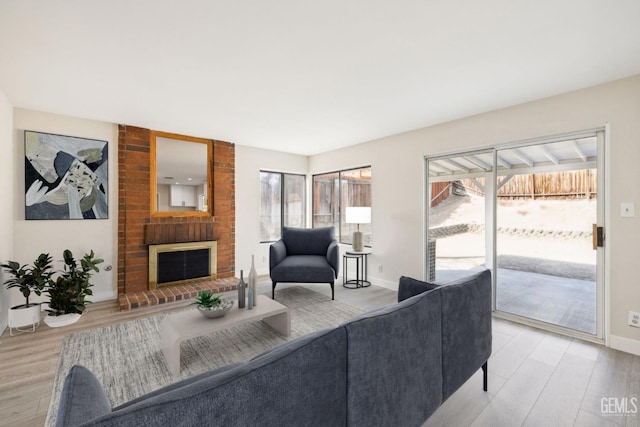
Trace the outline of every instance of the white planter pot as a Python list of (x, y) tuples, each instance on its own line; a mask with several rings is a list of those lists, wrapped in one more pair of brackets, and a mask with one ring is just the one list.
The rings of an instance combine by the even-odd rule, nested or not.
[(81, 315), (76, 313), (69, 313), (71, 314), (66, 314), (58, 316), (47, 315), (44, 320), (45, 324), (51, 327), (61, 327), (65, 326), (70, 325), (76, 322), (80, 319)]
[[(8, 317), (8, 325), (10, 329), (10, 335), (14, 336), (14, 329), (19, 332), (34, 332), (36, 328), (39, 324), (42, 316), (41, 307), (39, 303), (33, 303), (28, 306), (30, 307), (18, 306), (13, 307), (9, 310)], [(31, 328), (25, 329), (19, 329), (28, 326)]]

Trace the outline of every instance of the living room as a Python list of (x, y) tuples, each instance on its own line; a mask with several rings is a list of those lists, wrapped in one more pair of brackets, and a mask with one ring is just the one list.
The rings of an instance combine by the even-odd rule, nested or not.
[[(93, 302), (108, 301), (118, 298), (119, 191), (119, 125), (135, 126), (151, 130), (232, 142), (235, 152), (235, 247), (232, 265), (233, 277), (248, 271), (253, 254), (258, 275), (268, 275), (269, 244), (261, 243), (258, 216), (260, 199), (259, 174), (265, 170), (305, 175), (309, 195), (312, 175), (365, 166), (372, 167), (372, 216), (373, 244), (369, 262), (369, 280), (376, 286), (396, 290), (399, 276), (425, 278), (425, 157), (547, 138), (585, 130), (605, 129), (605, 216), (606, 244), (604, 293), (603, 346), (640, 356), (640, 329), (628, 325), (628, 311), (640, 311), (640, 288), (636, 283), (635, 266), (640, 225), (636, 219), (620, 216), (620, 204), (639, 201), (637, 162), (640, 156), (640, 67), (637, 42), (633, 19), (638, 17), (637, 6), (626, 3), (619, 16), (604, 21), (612, 38), (605, 43), (621, 47), (618, 54), (606, 52), (594, 41), (571, 40), (583, 56), (592, 58), (593, 63), (577, 70), (575, 61), (558, 62), (555, 69), (538, 68), (539, 77), (527, 74), (529, 82), (519, 76), (527, 66), (534, 68), (537, 59), (533, 52), (527, 65), (519, 64), (508, 85), (482, 79), (481, 73), (493, 69), (481, 68), (478, 75), (464, 74), (468, 91), (478, 90), (482, 98), (497, 98), (476, 108), (477, 98), (449, 98), (446, 92), (434, 98), (431, 110), (448, 110), (442, 117), (409, 118), (395, 131), (380, 127), (373, 116), (362, 119), (354, 111), (344, 111), (341, 121), (335, 120), (335, 134), (323, 129), (307, 133), (320, 135), (319, 139), (291, 144), (288, 152), (275, 142), (271, 146), (235, 139), (227, 129), (217, 132), (194, 122), (216, 122), (216, 114), (242, 128), (242, 120), (231, 119), (224, 111), (223, 102), (204, 114), (168, 119), (164, 117), (146, 117), (138, 111), (143, 105), (121, 114), (116, 104), (113, 111), (86, 108), (80, 94), (75, 94), (77, 109), (55, 107), (55, 97), (38, 104), (39, 92), (45, 99), (46, 87), (56, 93), (57, 81), (42, 79), (36, 89), (30, 89), (35, 66), (7, 67), (0, 74), (0, 175), (6, 189), (0, 196), (0, 260), (32, 261), (41, 251), (59, 255), (66, 247), (78, 252), (94, 249), (111, 269), (96, 274)], [(24, 130), (105, 140), (109, 148), (109, 218), (99, 220), (51, 221), (25, 221)], [(0, 330), (6, 330), (8, 308), (21, 302), (21, 294), (0, 290)], [(152, 103), (181, 105), (185, 100), (169, 101), (181, 89), (163, 81), (155, 86), (166, 91), (161, 97), (154, 89), (143, 94), (155, 94)], [(390, 115), (394, 105), (414, 103), (413, 88), (402, 94), (370, 103), (385, 104)], [(348, 132), (352, 132), (349, 143), (335, 148), (321, 142)], [(583, 11), (579, 17), (598, 24), (598, 13)], [(554, 86), (537, 85), (557, 72), (565, 79), (553, 80)], [(26, 10), (14, 10), (6, 5), (8, 16), (20, 17)], [(8, 30), (2, 33), (2, 50), (11, 43)], [(360, 134), (342, 123), (350, 119), (358, 124)], [(593, 60), (595, 53), (607, 55), (607, 60)], [(508, 100), (498, 96), (512, 91), (516, 95)], [(19, 55), (9, 54), (10, 62), (19, 63)], [(309, 196), (307, 202), (308, 223), (311, 227)], [(248, 97), (247, 93), (237, 88), (239, 98)], [(38, 50), (37, 44), (20, 48)], [(562, 57), (564, 45), (554, 53)], [(348, 96), (363, 95), (357, 89)], [(429, 93), (419, 92), (419, 97), (428, 98)], [(453, 110), (454, 101), (463, 107)], [(309, 114), (323, 112), (311, 108)], [(143, 86), (144, 74), (137, 85)], [(105, 98), (105, 105), (115, 105)], [(290, 109), (294, 123), (297, 117)], [(35, 74), (48, 74), (39, 69)]]

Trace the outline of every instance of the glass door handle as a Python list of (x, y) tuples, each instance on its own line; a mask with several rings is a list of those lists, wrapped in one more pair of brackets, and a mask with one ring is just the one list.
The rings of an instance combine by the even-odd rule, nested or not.
[(597, 226), (597, 224), (593, 224), (592, 227), (593, 227), (592, 236), (593, 248), (595, 251), (599, 247), (604, 247), (604, 228), (602, 227)]

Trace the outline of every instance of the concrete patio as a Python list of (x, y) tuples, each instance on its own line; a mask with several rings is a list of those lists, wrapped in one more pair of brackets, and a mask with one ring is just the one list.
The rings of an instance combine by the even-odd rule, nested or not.
[[(596, 331), (596, 285), (594, 281), (575, 279), (515, 270), (504, 268), (498, 268), (497, 273), (496, 308), (501, 311), (595, 335)], [(481, 267), (472, 267), (468, 269), (437, 269), (436, 282), (445, 283), (467, 275)]]

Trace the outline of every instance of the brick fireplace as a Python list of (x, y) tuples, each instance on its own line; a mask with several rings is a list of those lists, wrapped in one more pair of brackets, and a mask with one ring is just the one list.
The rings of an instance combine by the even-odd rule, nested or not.
[[(213, 289), (217, 292), (232, 290), (235, 284), (235, 148), (232, 143), (213, 140), (213, 217), (172, 216), (168, 217), (152, 217), (150, 209), (150, 188), (151, 184), (150, 163), (151, 130), (132, 126), (120, 125), (118, 143), (119, 186), (118, 221), (118, 296), (121, 310), (194, 297), (200, 289)], [(202, 282), (168, 287), (157, 290), (149, 290), (149, 244), (193, 242), (216, 241), (216, 279)]]

